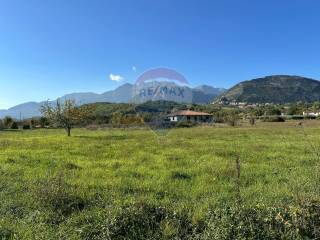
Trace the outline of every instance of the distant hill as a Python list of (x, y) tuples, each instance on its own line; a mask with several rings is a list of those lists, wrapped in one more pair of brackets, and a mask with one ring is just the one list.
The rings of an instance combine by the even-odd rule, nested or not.
[(10, 116), (17, 119), (24, 118), (29, 118), (34, 116), (38, 116), (40, 115), (40, 111), (39, 111), (41, 107), (44, 102), (40, 103), (34, 102), (27, 102), (13, 107), (7, 110), (0, 110), (0, 119), (5, 117), (6, 116)]
[(226, 91), (226, 89), (222, 88), (215, 88), (211, 86), (206, 85), (202, 85), (193, 89), (193, 101), (194, 103), (203, 104), (207, 103), (212, 102), (213, 99)]
[(308, 78), (296, 76), (282, 75), (276, 75), (274, 76), (268, 76), (263, 78), (259, 78), (248, 81), (241, 82), (230, 89), (218, 97), (218, 100), (223, 100), (240, 102), (255, 103), (287, 103), (301, 101), (311, 102), (320, 100), (320, 82), (316, 80)]
[[(114, 103), (129, 103), (138, 98), (138, 102), (142, 103), (153, 100), (152, 101), (164, 100), (169, 101), (175, 101), (179, 100), (173, 95), (162, 96), (156, 94), (150, 97), (149, 96), (141, 97), (139, 95), (135, 90), (135, 86), (131, 84), (127, 83), (120, 86), (114, 90), (108, 91), (101, 94), (93, 93), (89, 92), (85, 93), (73, 93), (65, 95), (57, 99), (63, 101), (69, 99), (75, 100), (78, 105), (93, 103), (105, 102)], [(186, 86), (182, 87), (185, 94), (190, 97), (185, 98), (186, 103), (192, 102), (193, 103), (210, 103), (214, 98), (226, 90), (221, 88), (216, 88), (209, 86), (204, 85), (196, 88), (190, 88)], [(17, 119), (22, 118), (29, 118), (41, 115), (40, 109), (44, 102), (28, 102), (16, 106), (7, 110), (0, 110), (0, 119), (6, 116), (10, 116)], [(172, 88), (177, 88), (177, 85), (173, 83), (165, 83), (146, 83), (146, 87), (152, 84), (152, 87), (157, 88), (157, 86), (165, 86)]]

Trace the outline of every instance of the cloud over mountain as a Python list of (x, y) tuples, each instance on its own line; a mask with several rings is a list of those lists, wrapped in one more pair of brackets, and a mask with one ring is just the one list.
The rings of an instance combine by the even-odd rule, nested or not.
[(111, 73), (109, 76), (110, 80), (113, 81), (118, 81), (116, 82), (123, 80), (124, 78), (122, 76), (113, 74)]

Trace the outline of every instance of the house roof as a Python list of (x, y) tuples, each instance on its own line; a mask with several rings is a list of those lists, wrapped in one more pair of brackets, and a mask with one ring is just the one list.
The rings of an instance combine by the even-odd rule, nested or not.
[(170, 114), (167, 116), (210, 116), (212, 115), (204, 112), (199, 112), (187, 110), (181, 110), (183, 111), (178, 111)]

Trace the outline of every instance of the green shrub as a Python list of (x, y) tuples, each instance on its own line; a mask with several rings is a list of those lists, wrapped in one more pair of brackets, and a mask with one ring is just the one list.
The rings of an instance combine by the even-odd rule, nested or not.
[(31, 128), (30, 124), (23, 124), (22, 128), (25, 130), (31, 129)]
[(306, 118), (304, 116), (300, 116), (296, 115), (297, 116), (292, 116), (291, 119), (296, 120), (301, 120)]
[(256, 122), (256, 118), (254, 116), (250, 116), (249, 119), (249, 124), (253, 126), (253, 124), (254, 126)]
[(225, 114), (224, 119), (223, 121), (229, 125), (230, 126), (234, 126), (238, 125), (240, 118), (239, 113), (235, 110), (232, 109), (232, 110), (227, 111), (226, 116)]
[(12, 129), (18, 129), (19, 127), (17, 122), (12, 122), (11, 126), (9, 127)]
[(74, 170), (83, 169), (81, 167), (73, 163), (69, 162), (65, 164), (65, 168), (69, 170)]
[(264, 122), (285, 122), (285, 118), (278, 116), (266, 116), (268, 117), (263, 117), (261, 120)]
[(189, 121), (180, 121), (176, 123), (175, 126), (175, 127), (182, 128), (189, 128), (197, 125), (196, 124), (196, 123)]
[(39, 119), (39, 123), (41, 128), (46, 128), (44, 127), (49, 126), (49, 120), (45, 117), (40, 117)]
[(289, 206), (285, 207), (267, 207), (262, 205), (253, 207), (237, 206), (225, 206), (214, 210), (209, 213), (208, 226), (204, 234), (203, 235), (204, 239), (318, 239), (320, 235), (320, 202), (308, 202), (310, 203), (300, 205), (297, 207)]
[(178, 213), (170, 210), (167, 208), (146, 203), (138, 203), (121, 207), (111, 218), (110, 215), (101, 218), (99, 222), (96, 222), (97, 216), (92, 219), (93, 222), (88, 226), (85, 229), (81, 234), (81, 239), (108, 239), (118, 240), (128, 239), (126, 240), (135, 239), (195, 239), (195, 236), (199, 235), (204, 228), (202, 224), (194, 224), (186, 212), (182, 213)]
[(181, 172), (174, 172), (171, 174), (171, 178), (173, 179), (182, 180), (187, 180), (191, 179), (191, 176), (189, 174)]
[(0, 226), (0, 239), (2, 240), (6, 240), (13, 239), (14, 235), (13, 231), (7, 228), (4, 228)]
[(7, 116), (3, 119), (3, 123), (6, 129), (7, 128), (11, 128), (12, 122), (13, 124), (13, 119), (11, 117)]
[(5, 126), (3, 122), (3, 120), (0, 119), (0, 130), (2, 130), (6, 127)]

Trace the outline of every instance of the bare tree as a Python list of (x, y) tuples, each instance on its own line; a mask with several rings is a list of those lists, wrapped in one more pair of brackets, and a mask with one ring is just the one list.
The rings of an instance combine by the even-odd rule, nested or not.
[(241, 184), (240, 186), (241, 182), (240, 180), (241, 174), (241, 166), (240, 157), (238, 154), (236, 157), (236, 183), (235, 181), (236, 185), (236, 199), (238, 203), (241, 203), (242, 202), (241, 193)]
[(85, 121), (90, 114), (92, 112), (93, 108), (87, 105), (85, 106), (78, 107), (75, 102), (74, 100), (67, 100), (66, 99), (64, 103), (61, 103), (58, 99), (55, 105), (56, 106), (54, 106), (48, 102), (47, 102), (41, 107), (41, 111), (44, 117), (48, 119), (49, 122), (59, 127), (63, 127), (66, 131), (69, 137), (70, 135), (71, 137), (71, 129), (76, 125), (81, 123)]

